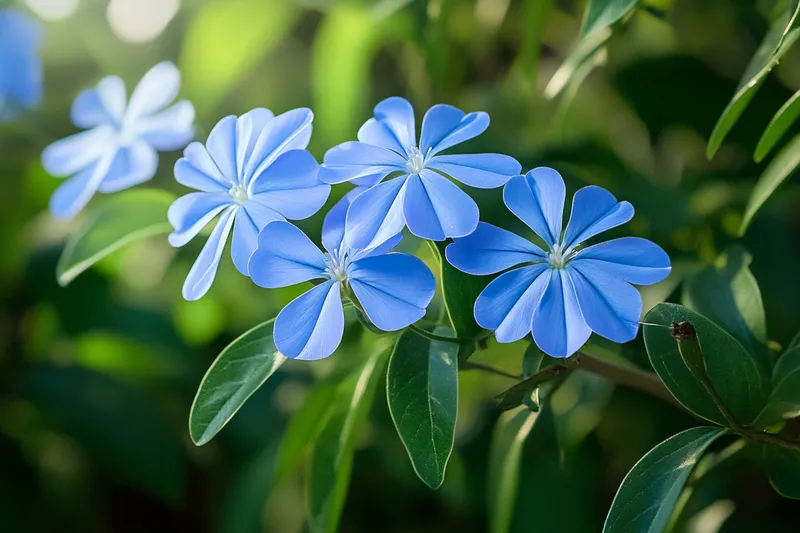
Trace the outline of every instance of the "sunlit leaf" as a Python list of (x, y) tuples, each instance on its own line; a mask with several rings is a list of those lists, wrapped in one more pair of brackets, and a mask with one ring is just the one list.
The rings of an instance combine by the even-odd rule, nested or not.
[(584, 38), (601, 29), (611, 26), (620, 20), (634, 9), (639, 0), (589, 0), (587, 4), (586, 10), (582, 21), (581, 34)]
[(574, 49), (555, 72), (546, 87), (544, 93), (547, 98), (551, 99), (557, 96), (567, 87), (569, 83), (576, 75), (580, 74), (585, 77), (588, 73), (586, 69), (581, 67), (593, 60), (599, 51), (611, 36), (612, 30), (608, 27), (601, 27), (584, 38), (580, 40)]
[(762, 445), (762, 464), (774, 489), (781, 495), (787, 498), (800, 499), (800, 452), (770, 445)]
[(771, 120), (761, 137), (754, 153), (754, 158), (756, 162), (760, 162), (771, 150), (780, 139), (792, 125), (800, 116), (800, 91), (797, 91), (776, 113)]

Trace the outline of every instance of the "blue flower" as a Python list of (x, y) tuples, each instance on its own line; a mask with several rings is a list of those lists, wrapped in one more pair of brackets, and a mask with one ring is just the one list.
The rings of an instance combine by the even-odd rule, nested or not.
[(173, 63), (163, 62), (152, 68), (142, 79), (127, 102), (124, 82), (117, 76), (104, 77), (96, 87), (82, 91), (73, 103), (70, 115), (75, 126), (88, 130), (58, 141), (48, 146), (42, 154), (43, 167), (51, 174), (58, 177), (69, 177), (54, 193), (50, 200), (50, 210), (55, 218), (69, 218), (81, 210), (98, 190), (103, 193), (117, 192), (151, 179), (157, 170), (158, 160), (157, 150), (168, 151), (183, 148), (194, 135), (194, 107), (187, 101), (182, 101), (165, 109), (177, 96), (180, 85), (180, 75)]
[[(416, 141), (414, 112), (409, 102), (399, 97), (392, 97), (381, 102), (374, 108), (374, 117), (366, 122), (358, 132), (359, 142), (346, 142), (326, 152), (320, 175), (321, 180), (332, 184), (351, 180), (355, 185), (372, 187), (353, 202), (346, 221), (349, 244), (356, 248), (368, 248), (402, 231), (406, 224), (413, 235), (432, 240), (466, 236), (474, 231), (479, 221), (479, 208), (468, 195), (444, 176), (449, 176), (469, 186), (481, 188), (500, 187), (521, 170), (520, 164), (511, 157), (498, 154), (436, 155), (444, 150), (481, 134), (489, 126), (489, 116), (484, 112), (465, 113), (450, 105), (436, 105), (429, 109), (423, 120), (420, 143)], [(392, 179), (379, 183), (391, 175)]]
[(279, 351), (290, 358), (313, 360), (329, 357), (341, 343), (344, 327), (342, 294), (357, 302), (371, 322), (381, 330), (395, 331), (408, 326), (423, 317), (435, 291), (435, 278), (422, 261), (412, 255), (388, 252), (398, 244), (402, 237), (398, 234), (373, 249), (360, 250), (349, 247), (344, 238), (345, 216), (350, 199), (357, 196), (358, 190), (352, 192), (335, 206), (326, 217), (323, 228), (322, 241), (327, 253), (323, 253), (298, 228), (287, 222), (271, 222), (259, 235), (257, 249), (250, 261), (250, 275), (255, 283), (266, 288), (284, 287), (311, 280), (318, 281), (317, 285), (288, 304), (277, 316), (274, 326), (274, 340)]
[(248, 276), (248, 262), (256, 246), (258, 234), (268, 223), (287, 219), (300, 220), (311, 216), (323, 206), (330, 193), (330, 186), (317, 180), (319, 165), (312, 155), (305, 150), (311, 137), (313, 114), (309, 109), (296, 109), (277, 116), (267, 109), (257, 108), (239, 117), (229, 116), (220, 120), (210, 133), (205, 145), (195, 142), (189, 145), (174, 167), (177, 182), (200, 191), (187, 194), (174, 202), (169, 209), (168, 218), (175, 230), (169, 237), (170, 244), (177, 247), (184, 246), (219, 214), (219, 220), (189, 273), (183, 287), (183, 297), (195, 301), (208, 291), (213, 281), (229, 234), (233, 231), (231, 253), (236, 269)]
[(32, 108), (40, 103), (42, 92), (42, 63), (39, 53), (41, 34), (39, 25), (21, 13), (9, 9), (0, 11), (0, 74), (0, 121), (12, 119), (22, 110)]
[(586, 186), (575, 193), (569, 222), (562, 236), (562, 215), (565, 199), (565, 185), (560, 175), (553, 169), (541, 167), (510, 180), (504, 188), (504, 200), (507, 207), (539, 236), (550, 247), (547, 252), (531, 242), (503, 229), (484, 223), (470, 236), (456, 240), (446, 248), (446, 259), (459, 270), (476, 275), (494, 274), (519, 265), (525, 265), (501, 274), (487, 286), (475, 302), (475, 318), (480, 326), (494, 331), (498, 342), (513, 342), (531, 333), (538, 347), (553, 357), (569, 357), (585, 343), (592, 331), (615, 342), (626, 342), (635, 338), (642, 309), (641, 296), (631, 284), (648, 285), (663, 280), (671, 270), (669, 257), (659, 246), (643, 238), (625, 237), (582, 248), (586, 240), (604, 231), (628, 222), (635, 212), (628, 202), (618, 202), (612, 194), (598, 186)]

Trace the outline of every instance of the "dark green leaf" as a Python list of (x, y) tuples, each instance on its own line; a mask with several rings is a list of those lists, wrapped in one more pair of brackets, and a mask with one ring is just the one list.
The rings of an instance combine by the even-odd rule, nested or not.
[(757, 212), (777, 188), (789, 177), (795, 172), (800, 164), (800, 136), (796, 136), (793, 140), (788, 143), (771, 161), (759, 178), (751, 193), (739, 231), (740, 235), (744, 235), (750, 223)]
[(772, 378), (772, 390), (767, 405), (759, 416), (756, 425), (760, 427), (767, 427), (787, 418), (792, 418), (800, 415), (800, 348), (796, 347), (784, 353), (779, 359), (774, 368)]
[(261, 518), (273, 480), (276, 448), (273, 442), (253, 458), (242, 466), (235, 475), (232, 484), (225, 492), (216, 530), (217, 533), (256, 533), (260, 531)]
[(311, 531), (315, 533), (336, 531), (347, 493), (352, 467), (356, 437), (366, 419), (378, 383), (382, 376), (386, 358), (383, 353), (377, 353), (370, 358), (338, 386), (312, 450), (306, 489), (306, 500)]
[(800, 452), (795, 451), (776, 446), (764, 445), (762, 448), (762, 463), (772, 485), (775, 490), (781, 495), (787, 498), (800, 499)]
[[(678, 305), (664, 303), (656, 306), (645, 317), (644, 322), (669, 326), (673, 323), (688, 321), (694, 326), (702, 349), (709, 379), (725, 404), (741, 424), (746, 425), (753, 422), (767, 401), (769, 393), (769, 363), (766, 354), (762, 357), (750, 353), (732, 336), (705, 317)], [(690, 411), (707, 420), (724, 425), (725, 420), (702, 384), (695, 379), (684, 363), (678, 351), (678, 346), (668, 327), (644, 326), (644, 339), (649, 357), (654, 369), (675, 398)]]
[(797, 91), (776, 113), (771, 120), (759, 141), (754, 154), (754, 158), (756, 162), (760, 162), (771, 150), (780, 139), (797, 119), (800, 115), (800, 91)]
[[(452, 452), (458, 405), (458, 344), (427, 340), (409, 329), (399, 337), (390, 358), (387, 373), (387, 397), (389, 409), (396, 428), (412, 462), (415, 471), (421, 480), (434, 489), (443, 483), (447, 463)], [(436, 333), (443, 334), (444, 328), (437, 328)]]
[(639, 0), (589, 0), (586, 9), (582, 23), (581, 34), (584, 38), (599, 30), (609, 27), (616, 23), (633, 10)]
[(681, 432), (658, 445), (645, 455), (631, 470), (623, 481), (614, 499), (603, 529), (603, 533), (654, 533), (662, 531), (674, 507), (687, 480), (703, 453), (714, 441), (725, 433), (725, 429), (705, 427), (697, 427)]
[(199, 446), (208, 442), (223, 428), (245, 402), (280, 366), (286, 359), (275, 347), (273, 339), (273, 319), (248, 331), (228, 345), (220, 354), (208, 370), (199, 387), (193, 403), (189, 417), (189, 425), (190, 435), (194, 443)]
[(66, 286), (80, 274), (108, 255), (135, 240), (160, 234), (167, 234), (173, 230), (167, 219), (167, 210), (176, 197), (172, 194), (164, 191), (151, 189), (136, 189), (117, 194), (89, 213), (83, 227), (71, 236), (59, 260), (57, 267), (57, 278), (60, 285)]
[(487, 494), (488, 498), (489, 528), (490, 533), (507, 533), (510, 528), (516, 498), (520, 472), (520, 466), (524, 442), (530, 433), (539, 414), (526, 409), (520, 409), (513, 412), (507, 412), (502, 414), (495, 425), (490, 450)]

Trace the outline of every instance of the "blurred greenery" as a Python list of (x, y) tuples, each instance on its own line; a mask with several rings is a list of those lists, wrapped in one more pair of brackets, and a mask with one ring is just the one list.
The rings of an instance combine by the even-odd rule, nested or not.
[[(350, 321), (342, 349), (327, 362), (288, 361), (258, 389), (211, 442), (200, 448), (191, 443), (187, 420), (196, 389), (217, 355), (237, 336), (272, 317), (306, 287), (264, 291), (238, 273), (226, 256), (211, 292), (201, 302), (183, 302), (179, 288), (202, 243), (174, 251), (162, 235), (152, 235), (113, 252), (62, 289), (55, 276), (66, 238), (85, 221), (55, 222), (46, 211), (48, 197), (59, 182), (42, 170), (38, 157), (46, 144), (74, 132), (68, 110), (75, 95), (108, 73), (121, 75), (130, 88), (148, 68), (162, 60), (173, 60), (183, 72), (182, 95), (196, 104), (198, 139), (203, 139), (220, 117), (263, 106), (278, 112), (307, 105), (317, 116), (310, 149), (319, 160), (332, 144), (352, 138), (379, 99), (396, 94), (412, 100), (418, 116), (437, 101), (491, 114), (492, 126), (463, 150), (508, 153), (527, 169), (546, 164), (563, 173), (570, 193), (587, 184), (599, 184), (636, 207), (636, 218), (616, 234), (632, 233), (652, 239), (668, 251), (676, 268), (668, 280), (645, 291), (645, 312), (660, 301), (683, 302), (679, 284), (693, 271), (722, 276), (717, 258), (735, 242), (753, 256), (749, 268), (760, 289), (769, 341), (787, 347), (799, 330), (800, 188), (795, 179), (800, 123), (789, 124), (760, 164), (752, 156), (769, 121), (800, 87), (800, 47), (777, 46), (761, 59), (772, 69), (768, 76), (750, 63), (788, 0), (665, 0), (615, 1), (587, 27), (582, 0), (184, 0), (164, 31), (145, 42), (125, 42), (107, 21), (108, 1), (80, 0), (70, 17), (44, 24), (45, 98), (42, 107), (0, 131), (0, 531), (69, 533), (163, 531), (238, 533), (306, 531), (307, 512), (327, 524), (341, 512), (340, 532), (494, 532), (505, 522), (511, 531), (598, 533), (625, 474), (646, 452), (668, 437), (698, 424), (690, 415), (663, 401), (580, 373), (570, 376), (530, 424), (513, 413), (501, 416), (493, 397), (514, 384), (507, 378), (476, 372), (460, 373), (455, 446), (442, 487), (434, 492), (417, 478), (392, 422), (381, 379), (388, 356), (386, 341)], [(775, 494), (756, 457), (744, 453), (693, 482), (673, 531), (710, 533), (797, 532), (800, 506)], [(501, 345), (488, 340), (471, 359), (519, 374), (525, 343)], [(500, 190), (469, 190), (480, 205), (482, 220), (524, 233), (525, 228), (504, 209)], [(620, 347), (592, 339), (591, 350), (651, 368), (641, 337)], [(491, 477), (489, 463), (519, 469), (514, 508), (499, 507), (495, 496), (514, 476)], [(144, 187), (183, 193), (170, 173), (178, 152), (162, 154), (157, 177)], [(780, 477), (783, 457), (769, 457), (774, 483), (787, 493), (797, 492), (797, 480)], [(782, 187), (743, 219), (751, 192), (763, 174), (762, 191)], [(491, 442), (524, 435), (511, 457), (498, 458)], [(727, 119), (706, 158), (707, 144), (725, 108), (750, 98)], [(435, 253), (412, 238), (402, 245), (435, 267)], [(337, 449), (308, 446), (317, 430), (336, 435)], [(372, 389), (331, 378), (356, 367)], [(318, 241), (323, 213), (298, 224)], [(307, 487), (302, 480), (309, 464), (323, 484)], [(440, 317), (446, 304), (439, 294), (429, 312)], [(737, 86), (759, 76), (744, 97)], [(336, 186), (328, 207), (348, 189)], [(110, 199), (101, 195), (92, 200), (95, 208)], [(749, 414), (761, 406), (739, 406)]]

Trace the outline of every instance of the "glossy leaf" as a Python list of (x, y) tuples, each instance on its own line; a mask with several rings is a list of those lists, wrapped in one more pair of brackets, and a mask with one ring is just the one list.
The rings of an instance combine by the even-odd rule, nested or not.
[(750, 195), (739, 231), (740, 235), (744, 235), (754, 216), (766, 201), (782, 183), (794, 173), (800, 165), (800, 136), (796, 136), (773, 158), (759, 178)]
[(336, 531), (347, 493), (352, 467), (356, 437), (366, 419), (370, 407), (379, 381), (383, 374), (386, 358), (384, 352), (372, 356), (343, 381), (338, 386), (312, 450), (306, 488), (306, 501), (311, 532), (332, 532)]
[(601, 29), (611, 26), (620, 20), (633, 10), (639, 0), (589, 0), (586, 9), (582, 23), (581, 34), (584, 38)]
[(725, 433), (725, 429), (706, 427), (698, 427), (686, 430), (662, 442), (645, 455), (631, 470), (623, 481), (614, 499), (603, 529), (603, 533), (654, 533), (663, 531), (669, 517), (691, 473), (704, 452), (714, 441)]
[(523, 446), (536, 421), (538, 414), (526, 408), (504, 413), (499, 417), (494, 429), (489, 455), (488, 485), (487, 490), (489, 521), (489, 533), (507, 533), (510, 528), (517, 495)]
[(795, 347), (786, 351), (778, 360), (774, 368), (772, 378), (772, 390), (767, 405), (759, 416), (756, 426), (761, 427), (767, 427), (788, 418), (800, 416), (800, 347)]
[(761, 137), (754, 153), (754, 158), (756, 162), (760, 162), (766, 156), (785, 133), (800, 116), (800, 91), (797, 91), (776, 113), (771, 120)]
[(762, 445), (762, 464), (775, 491), (787, 498), (800, 499), (800, 452), (770, 445)]
[(273, 319), (248, 331), (228, 345), (220, 354), (208, 370), (200, 385), (191, 408), (189, 419), (190, 436), (195, 444), (199, 446), (208, 442), (223, 428), (245, 402), (285, 361), (286, 357), (279, 353), (273, 342)]
[(702, 349), (708, 375), (720, 397), (739, 422), (744, 425), (752, 423), (766, 403), (769, 394), (770, 364), (767, 354), (751, 354), (731, 335), (705, 317), (679, 305), (662, 303), (653, 308), (645, 317), (644, 322), (663, 325), (667, 327), (644, 326), (644, 338), (649, 358), (654, 369), (674, 397), (690, 411), (707, 420), (725, 425), (725, 420), (704, 387), (692, 375), (679, 354), (677, 343), (670, 333), (669, 326), (674, 323), (688, 321), (694, 326)]
[[(421, 480), (433, 489), (439, 488), (444, 480), (445, 470), (453, 448), (458, 402), (458, 344), (429, 340), (408, 329), (398, 338), (390, 358), (387, 371), (387, 397), (389, 409), (396, 428), (412, 462), (415, 471)], [(440, 334), (447, 328), (437, 328), (436, 333)]]
[(57, 278), (60, 285), (66, 286), (80, 274), (105, 257), (118, 250), (130, 242), (147, 237), (171, 232), (172, 228), (167, 219), (167, 211), (176, 196), (165, 191), (150, 189), (136, 189), (117, 194), (89, 213), (83, 227), (72, 235), (66, 245), (57, 265)]

